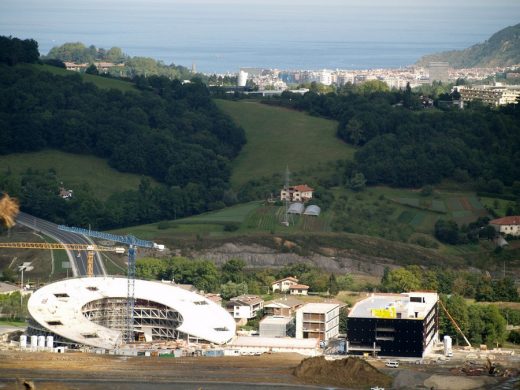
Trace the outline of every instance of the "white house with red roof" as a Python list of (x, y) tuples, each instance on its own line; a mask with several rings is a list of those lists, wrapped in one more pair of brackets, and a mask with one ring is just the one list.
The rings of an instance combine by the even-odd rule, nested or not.
[(495, 219), (490, 221), (489, 224), (495, 228), (499, 233), (506, 235), (516, 236), (520, 236), (520, 216), (506, 216), (506, 217)]
[(314, 189), (305, 184), (293, 186), (287, 188), (283, 188), (280, 193), (280, 198), (282, 201), (287, 200), (294, 202), (305, 202), (312, 199)]
[(307, 285), (299, 284), (291, 285), (289, 290), (291, 295), (307, 295), (309, 288), (309, 286)]
[(271, 289), (273, 293), (277, 291), (284, 292), (288, 292), (291, 286), (296, 285), (300, 282), (297, 278), (288, 276), (290, 277), (287, 277), (276, 281), (271, 284)]

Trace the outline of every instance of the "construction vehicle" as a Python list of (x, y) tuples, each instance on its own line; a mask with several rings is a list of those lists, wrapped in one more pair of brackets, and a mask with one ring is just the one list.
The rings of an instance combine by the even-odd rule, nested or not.
[(94, 273), (94, 252), (112, 252), (120, 254), (125, 254), (125, 248), (121, 247), (110, 247), (87, 244), (76, 244), (54, 243), (40, 243), (18, 242), (11, 242), (9, 243), (0, 243), (0, 248), (16, 248), (31, 249), (54, 250), (64, 250), (87, 251), (87, 276), (91, 277)]

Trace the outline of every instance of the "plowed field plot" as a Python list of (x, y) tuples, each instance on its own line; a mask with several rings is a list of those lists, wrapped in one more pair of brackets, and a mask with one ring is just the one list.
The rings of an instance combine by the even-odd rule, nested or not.
[(448, 198), (446, 201), (448, 208), (448, 210), (453, 211), (458, 211), (463, 210), (465, 209), (459, 200), (459, 198)]

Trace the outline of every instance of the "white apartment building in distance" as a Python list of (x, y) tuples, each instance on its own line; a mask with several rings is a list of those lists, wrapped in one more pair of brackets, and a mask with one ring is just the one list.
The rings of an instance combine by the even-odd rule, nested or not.
[(517, 86), (503, 86), (497, 83), (497, 85), (460, 86), (456, 87), (461, 95), (462, 102), (480, 101), (488, 105), (497, 106), (511, 104), (517, 104), (517, 100), (520, 96), (520, 88)]

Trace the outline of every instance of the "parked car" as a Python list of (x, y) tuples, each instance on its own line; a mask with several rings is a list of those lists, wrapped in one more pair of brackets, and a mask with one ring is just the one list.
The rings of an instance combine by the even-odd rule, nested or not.
[(388, 367), (394, 368), (398, 368), (399, 366), (399, 361), (395, 360), (388, 360), (390, 361), (386, 361), (385, 365)]

